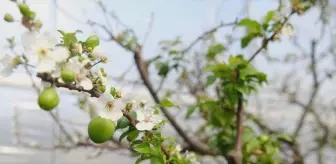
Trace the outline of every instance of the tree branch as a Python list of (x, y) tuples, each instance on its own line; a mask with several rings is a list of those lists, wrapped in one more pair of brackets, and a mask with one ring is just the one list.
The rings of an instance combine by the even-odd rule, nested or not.
[[(141, 45), (137, 44), (135, 49), (131, 49), (125, 46), (121, 41), (117, 39), (109, 29), (105, 26), (96, 22), (91, 21), (87, 21), (92, 25), (96, 25), (104, 29), (109, 36), (111, 40), (115, 41), (118, 45), (127, 50), (133, 53), (135, 62), (140, 75), (143, 82), (150, 93), (155, 102), (155, 103), (160, 104), (160, 100), (153, 87), (153, 86), (150, 81), (147, 69), (147, 65), (145, 60), (143, 58), (142, 53), (142, 49)], [(178, 133), (188, 144), (191, 150), (201, 154), (217, 155), (217, 152), (211, 149), (206, 145), (203, 143), (201, 143), (192, 139), (186, 134), (182, 128), (177, 122), (174, 117), (170, 114), (166, 108), (160, 107), (162, 108), (160, 108), (162, 112)], [(211, 31), (207, 33), (208, 34), (217, 30), (217, 29), (218, 28), (210, 30)], [(203, 35), (203, 37), (199, 37), (200, 39), (196, 39), (195, 43), (193, 44), (192, 45), (196, 44), (196, 42), (204, 37)], [(224, 24), (220, 26), (224, 26), (227, 24)]]
[(306, 106), (305, 104), (304, 106), (304, 110), (302, 114), (299, 119), (298, 123), (293, 135), (294, 138), (298, 137), (300, 131), (303, 126), (304, 122), (305, 119), (308, 114), (313, 108), (312, 109), (313, 102), (317, 94), (320, 85), (318, 81), (316, 65), (316, 44), (317, 44), (315, 40), (314, 39), (311, 43), (311, 55), (310, 53), (311, 61), (312, 78), (313, 82), (313, 90), (310, 96), (309, 101)]
[(266, 46), (267, 48), (268, 43), (272, 40), (274, 39), (274, 38), (281, 30), (288, 21), (291, 16), (296, 12), (294, 11), (293, 11), (286, 17), (285, 18), (280, 27), (277, 31), (276, 31), (268, 38), (262, 42), (262, 46), (256, 50), (256, 52), (250, 57), (248, 61), (251, 62)]
[[(238, 93), (238, 101), (236, 115), (236, 132), (235, 139), (234, 150), (229, 153), (228, 155), (229, 159), (229, 163), (236, 164), (242, 164), (243, 160), (242, 146), (243, 144), (242, 138), (243, 132), (243, 122), (244, 112), (243, 99), (243, 95), (240, 93)], [(239, 70), (237, 70), (236, 73), (236, 82), (239, 83), (240, 83), (239, 78)]]
[[(75, 90), (79, 92), (85, 92), (91, 95), (91, 97), (94, 97), (99, 98), (101, 95), (101, 93), (94, 89), (94, 88), (90, 90), (83, 89), (83, 87), (77, 86), (74, 84), (69, 84), (61, 83), (57, 81), (57, 78), (53, 78), (50, 74), (46, 73), (39, 73), (38, 72), (37, 77), (41, 78), (41, 80), (52, 83), (53, 84), (57, 87), (62, 88), (66, 88), (70, 90)], [(131, 114), (125, 111), (123, 111), (123, 115), (129, 119), (131, 123), (132, 126), (136, 126), (136, 125), (139, 121), (132, 117)], [(161, 146), (162, 150), (169, 159), (169, 153), (163, 144)], [(82, 146), (86, 146), (84, 145), (79, 145)]]
[(207, 36), (215, 32), (224, 27), (232, 26), (236, 24), (237, 24), (237, 19), (236, 21), (229, 23), (224, 23), (222, 22), (217, 26), (207, 31), (206, 31), (199, 36), (192, 42), (185, 49), (181, 51), (181, 54), (185, 54), (186, 53), (190, 50), (192, 49), (192, 47), (200, 41), (204, 39)]

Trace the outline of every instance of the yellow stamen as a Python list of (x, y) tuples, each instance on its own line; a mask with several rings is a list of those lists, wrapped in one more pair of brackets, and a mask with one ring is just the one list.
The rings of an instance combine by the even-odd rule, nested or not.
[(105, 106), (108, 111), (112, 111), (112, 110), (114, 107), (115, 106), (113, 102), (111, 101), (110, 101), (106, 103), (106, 106)]

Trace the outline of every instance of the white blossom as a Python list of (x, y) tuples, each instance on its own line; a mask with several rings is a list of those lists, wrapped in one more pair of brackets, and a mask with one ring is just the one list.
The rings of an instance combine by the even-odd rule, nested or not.
[(281, 33), (285, 36), (292, 37), (294, 34), (294, 30), (292, 26), (288, 24), (286, 24), (286, 26), (285, 24), (281, 30)]
[(103, 56), (103, 51), (101, 47), (99, 46), (98, 46), (94, 48), (92, 52), (92, 55), (95, 57), (99, 57)]
[(186, 151), (184, 155), (184, 158), (191, 162), (193, 164), (200, 164), (200, 162), (199, 162), (195, 153)]
[(36, 71), (39, 72), (48, 72), (55, 71), (56, 69), (56, 65), (59, 63), (64, 61), (69, 57), (70, 53), (68, 49), (64, 47), (54, 47), (57, 43), (55, 39), (51, 36), (47, 34), (42, 35), (36, 32), (27, 32), (23, 34), (22, 39), (22, 44), (24, 48), (26, 57), (28, 58), (29, 62), (31, 62), (36, 65)]
[(136, 128), (139, 130), (152, 130), (152, 129), (157, 123), (161, 122), (161, 120), (160, 116), (154, 114), (155, 112), (156, 111), (152, 108), (145, 108), (143, 109), (141, 108), (137, 110), (136, 109), (137, 119), (139, 121), (136, 125)]
[(20, 58), (17, 56), (18, 57), (6, 55), (0, 59), (0, 76), (7, 77), (11, 75), (13, 71), (17, 66), (19, 63), (20, 65)]
[(77, 57), (70, 58), (68, 62), (67, 64), (66, 62), (65, 68), (68, 69), (72, 70), (75, 74), (75, 81), (78, 85), (83, 87), (83, 88), (88, 90), (91, 89), (92, 89), (93, 85), (91, 79), (88, 78), (89, 70), (85, 68), (85, 66), (89, 61), (88, 59), (84, 60), (81, 62), (80, 62), (78, 57), (76, 56)]
[(110, 93), (110, 88), (106, 88), (105, 93), (102, 94), (98, 99), (98, 115), (104, 118), (111, 119), (112, 121), (116, 121), (122, 117), (123, 116), (122, 109), (123, 102), (119, 99), (114, 99), (114, 98)]

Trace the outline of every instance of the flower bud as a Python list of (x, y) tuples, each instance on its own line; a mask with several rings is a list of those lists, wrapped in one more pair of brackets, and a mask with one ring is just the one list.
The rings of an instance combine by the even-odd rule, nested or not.
[(43, 24), (41, 20), (38, 20), (34, 22), (34, 28), (37, 29), (41, 29)]
[(128, 112), (132, 110), (133, 104), (131, 103), (127, 103), (126, 106), (126, 111), (128, 111)]
[(87, 51), (90, 52), (92, 52), (93, 49), (91, 47), (87, 47)]
[(98, 90), (102, 93), (104, 93), (106, 89), (107, 88), (103, 85), (99, 85), (98, 88)]
[(142, 100), (139, 105), (140, 105), (141, 108), (144, 108), (146, 103), (146, 101), (144, 100)]
[(85, 60), (84, 57), (80, 56), (79, 55), (78, 60), (79, 62), (83, 62)]
[(100, 72), (102, 76), (107, 77), (107, 75), (102, 67), (101, 69), (100, 67), (99, 72)]
[(14, 20), (13, 16), (11, 14), (7, 13), (4, 15), (4, 20), (7, 22), (13, 22)]
[(103, 63), (107, 63), (108, 59), (106, 56), (101, 56), (100, 59)]
[(116, 98), (121, 98), (122, 96), (121, 97), (121, 92), (117, 91), (116, 94)]

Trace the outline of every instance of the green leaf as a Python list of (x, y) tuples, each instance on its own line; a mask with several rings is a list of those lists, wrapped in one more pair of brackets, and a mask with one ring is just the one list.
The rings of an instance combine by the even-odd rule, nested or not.
[(161, 100), (160, 105), (160, 106), (170, 108), (170, 107), (174, 107), (175, 106), (171, 101), (166, 98), (165, 98)]
[(142, 142), (144, 143), (137, 144), (136, 147), (135, 145), (133, 149), (137, 152), (144, 154), (148, 154), (152, 152), (151, 151), (150, 144), (148, 143)]
[(96, 35), (92, 35), (90, 36), (89, 36), (85, 42), (85, 43), (87, 47), (91, 47), (93, 49), (100, 44), (100, 41), (98, 36)]
[(246, 152), (248, 153), (252, 153), (252, 152), (254, 149), (259, 147), (259, 141), (257, 139), (253, 139), (255, 140), (252, 140), (246, 144)]
[(119, 120), (118, 118), (117, 125), (118, 130), (119, 129), (123, 129), (129, 126), (130, 124), (130, 122), (128, 118), (124, 116), (122, 116)]
[(36, 17), (36, 13), (32, 11), (30, 11), (27, 16), (29, 19), (34, 19)]
[(134, 130), (130, 132), (127, 137), (127, 140), (130, 142), (134, 141), (138, 136), (139, 135), (139, 131), (135, 130)]
[(192, 105), (194, 106), (190, 106), (187, 111), (186, 116), (185, 118), (188, 119), (195, 110), (197, 107), (196, 105)]
[(252, 128), (248, 127), (244, 127), (244, 132), (242, 138), (243, 142), (247, 142), (252, 139), (255, 138), (255, 134)]
[(258, 33), (248, 33), (247, 35), (242, 38), (241, 43), (241, 47), (244, 48), (255, 38), (261, 35)]
[(77, 34), (75, 33), (66, 33), (63, 37), (64, 45), (68, 47), (72, 44), (75, 43), (77, 43), (77, 39), (75, 35)]
[(170, 50), (169, 53), (169, 55), (179, 54), (181, 52), (177, 50)]
[(66, 35), (66, 32), (65, 32), (61, 30), (57, 30), (62, 36)]
[(130, 147), (134, 147), (134, 146), (143, 142), (142, 140), (136, 140), (132, 142), (130, 146)]
[(168, 74), (169, 70), (169, 66), (168, 62), (159, 62), (156, 64), (156, 68), (159, 70), (158, 75), (162, 77), (164, 77)]
[(207, 53), (207, 57), (210, 59), (214, 59), (217, 54), (221, 53), (226, 49), (222, 44), (218, 43), (217, 44), (209, 46)]
[(268, 24), (272, 19), (276, 12), (275, 10), (270, 10), (272, 11), (268, 11), (264, 19), (263, 24)]
[(290, 142), (294, 141), (292, 139), (292, 137), (291, 137), (287, 134), (282, 134), (278, 136), (278, 139)]
[(18, 6), (19, 9), (21, 14), (24, 16), (28, 17), (31, 11), (28, 5), (24, 3), (19, 3)]
[(216, 81), (217, 77), (213, 75), (211, 75), (207, 77), (207, 81), (206, 86), (207, 87), (211, 85)]
[(251, 19), (245, 18), (246, 19), (242, 19), (238, 24), (238, 26), (243, 26), (247, 28), (248, 29), (248, 33), (261, 33), (261, 25), (256, 21)]
[(162, 160), (160, 160), (160, 159), (156, 157), (152, 157), (150, 160), (150, 164), (162, 164)]
[(123, 138), (124, 138), (132, 131), (127, 131), (123, 133), (119, 138), (119, 142), (121, 142)]
[(133, 127), (128, 127), (130, 128), (119, 137), (119, 142), (121, 142), (123, 138), (124, 138), (130, 134), (131, 132), (136, 131), (138, 131)]
[(144, 155), (140, 155), (142, 156), (136, 160), (135, 164), (139, 164), (141, 162), (152, 158), (153, 157), (146, 154), (142, 154)]

